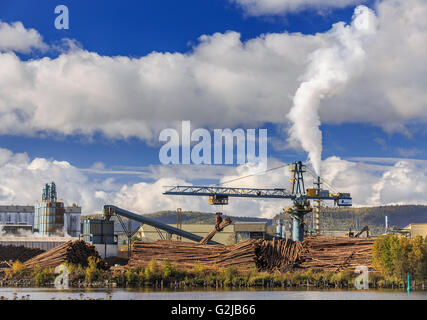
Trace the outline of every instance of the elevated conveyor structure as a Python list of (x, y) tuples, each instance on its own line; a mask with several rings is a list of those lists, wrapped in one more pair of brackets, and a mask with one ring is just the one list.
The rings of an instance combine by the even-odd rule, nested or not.
[[(107, 221), (112, 215), (117, 215), (145, 224), (149, 225), (158, 229), (163, 230), (170, 234), (174, 234), (182, 237), (196, 242), (200, 242), (203, 238), (203, 237), (197, 235), (174, 227), (168, 225), (160, 222), (132, 212), (117, 207), (112, 205), (104, 205), (104, 217)], [(211, 240), (207, 243), (217, 245), (222, 245), (219, 243)]]

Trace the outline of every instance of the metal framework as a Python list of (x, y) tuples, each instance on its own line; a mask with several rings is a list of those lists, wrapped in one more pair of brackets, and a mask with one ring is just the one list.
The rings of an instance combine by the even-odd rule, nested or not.
[(167, 190), (162, 194), (167, 195), (184, 195), (188, 196), (231, 197), (258, 198), (277, 199), (289, 199), (294, 200), (301, 197), (310, 200), (310, 199), (327, 200), (352, 199), (349, 197), (341, 194), (324, 196), (320, 195), (310, 196), (303, 194), (291, 194), (285, 189), (280, 189), (244, 188), (213, 187), (209, 186), (166, 186)]
[(270, 189), (248, 188), (233, 188), (221, 187), (199, 186), (174, 186), (163, 193), (166, 195), (190, 195), (199, 196), (240, 197), (268, 198), (275, 198), (279, 199), (288, 198), (294, 197), (288, 193), (285, 189)]
[[(196, 242), (200, 242), (203, 238), (195, 234), (182, 230), (176, 228), (160, 222), (143, 216), (117, 207), (112, 205), (104, 205), (104, 217), (107, 221), (111, 216), (116, 215), (120, 221), (120, 216), (123, 217), (140, 222), (140, 223), (145, 224), (152, 226), (157, 229), (163, 230), (170, 234), (175, 234), (182, 237)], [(208, 244), (221, 244), (211, 240)]]
[(329, 191), (325, 194), (320, 191), (320, 178), (317, 177), (318, 180), (317, 193), (308, 195), (305, 190), (303, 174), (306, 170), (301, 161), (296, 161), (290, 165), (290, 170), (292, 174), (290, 181), (290, 191), (278, 188), (273, 189), (253, 188), (235, 188), (216, 186), (169, 186), (163, 194), (168, 195), (205, 196), (209, 196), (209, 204), (228, 204), (228, 197), (238, 197), (264, 199), (289, 199), (293, 201), (293, 206), (285, 211), (293, 217), (293, 236), (294, 240), (303, 241), (304, 215), (313, 211), (309, 200), (315, 200), (318, 208), (321, 200), (332, 200), (337, 206), (351, 206), (351, 199), (350, 194), (346, 193), (329, 194)]
[(117, 218), (122, 227), (123, 230), (127, 237), (128, 253), (128, 258), (130, 258), (131, 254), (131, 243), (132, 237), (136, 234), (137, 230), (132, 231), (130, 226), (129, 224), (129, 228), (127, 228), (125, 223), (120, 215), (117, 215)]

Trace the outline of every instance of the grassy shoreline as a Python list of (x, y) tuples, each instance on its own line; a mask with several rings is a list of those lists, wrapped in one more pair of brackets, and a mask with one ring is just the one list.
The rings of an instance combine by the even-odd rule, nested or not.
[[(234, 268), (208, 269), (200, 264), (196, 264), (192, 270), (180, 270), (166, 260), (160, 263), (154, 260), (145, 268), (101, 270), (96, 267), (96, 260), (90, 260), (88, 268), (67, 264), (69, 275), (69, 288), (145, 288), (166, 289), (215, 288), (220, 289), (229, 288), (312, 288), (327, 289), (331, 288), (350, 289), (355, 288), (355, 280), (358, 275), (352, 270), (333, 273), (315, 272), (311, 270), (302, 270), (270, 273), (260, 272), (255, 269), (240, 271)], [(54, 287), (54, 280), (58, 275), (51, 269), (28, 270), (21, 263), (17, 262), (6, 272), (0, 276), (0, 287)], [(384, 276), (378, 272), (369, 272), (369, 289), (393, 289), (406, 288), (407, 284), (404, 279), (400, 279), (396, 277)], [(416, 289), (424, 290), (425, 286), (424, 281), (412, 281), (411, 286)]]
[[(302, 270), (295, 268), (291, 271), (276, 272), (270, 273), (258, 271), (255, 267), (248, 270), (238, 270), (234, 267), (219, 268), (214, 265), (207, 267), (197, 262), (191, 269), (182, 270), (166, 260), (161, 261), (151, 260), (145, 268), (141, 267), (130, 269), (122, 267), (107, 268), (105, 264), (100, 262), (100, 258), (88, 257), (87, 267), (66, 263), (70, 288), (81, 288), (99, 287), (108, 288), (169, 288), (173, 289), (198, 288), (301, 288), (305, 287), (322, 288), (354, 288), (357, 275), (352, 269), (339, 272), (315, 272), (309, 269)], [(414, 239), (401, 238), (395, 235), (387, 235), (379, 238), (375, 241), (372, 252), (372, 261), (376, 271), (369, 272), (369, 287), (395, 289), (407, 287), (407, 275), (411, 274), (411, 288), (424, 290), (427, 277), (427, 238), (418, 237)], [(53, 287), (55, 280), (58, 276), (52, 268), (44, 269), (28, 269), (20, 261), (15, 261), (11, 267), (0, 273), (0, 287), (12, 286), (23, 287)]]

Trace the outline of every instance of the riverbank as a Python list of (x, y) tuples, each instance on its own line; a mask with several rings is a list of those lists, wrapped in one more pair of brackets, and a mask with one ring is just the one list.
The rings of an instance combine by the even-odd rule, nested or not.
[[(331, 273), (314, 272), (310, 270), (296, 270), (285, 272), (278, 272), (272, 273), (260, 272), (255, 269), (247, 271), (239, 271), (235, 268), (209, 268), (197, 263), (192, 270), (179, 270), (172, 264), (167, 261), (160, 263), (154, 260), (145, 268), (137, 268), (127, 269), (119, 267), (114, 267), (109, 270), (102, 270), (97, 268), (96, 261), (90, 261), (89, 266), (85, 268), (68, 264), (67, 268), (69, 276), (69, 287), (74, 288), (142, 288), (183, 290), (200, 288), (223, 289), (227, 288), (244, 289), (254, 288), (265, 289), (296, 289), (305, 288), (328, 289), (353, 289), (355, 285), (355, 280), (358, 275), (353, 270)], [(0, 275), (0, 287), (15, 287), (20, 288), (41, 287), (54, 287), (54, 281), (57, 276), (52, 268), (33, 270), (26, 269), (21, 263), (15, 263), (9, 270)], [(378, 272), (369, 272), (369, 289), (405, 289), (407, 285), (406, 279), (384, 276)], [(412, 280), (411, 287), (416, 290), (426, 290), (424, 281)]]
[(248, 300), (353, 300), (427, 300), (427, 291), (413, 291), (409, 293), (404, 290), (392, 290), (388, 289), (370, 290), (338, 289), (316, 289), (312, 288), (302, 289), (258, 289), (254, 288), (246, 289), (236, 289), (232, 288), (218, 289), (206, 288), (180, 290), (162, 289), (164, 290), (147, 288), (141, 289), (132, 288), (102, 289), (97, 288), (81, 289), (58, 290), (54, 288), (2, 288), (0, 291), (0, 300), (147, 300), (169, 300), (186, 301), (209, 300), (219, 301)]

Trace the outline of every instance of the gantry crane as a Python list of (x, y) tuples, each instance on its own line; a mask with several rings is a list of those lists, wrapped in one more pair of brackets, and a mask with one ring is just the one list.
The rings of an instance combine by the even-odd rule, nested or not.
[(204, 196), (209, 196), (209, 204), (214, 205), (227, 205), (229, 197), (238, 197), (262, 199), (289, 199), (293, 201), (293, 206), (284, 211), (293, 217), (293, 239), (296, 241), (303, 241), (304, 237), (304, 216), (313, 210), (309, 200), (321, 201), (322, 200), (332, 200), (337, 206), (352, 206), (352, 199), (349, 193), (340, 193), (330, 194), (328, 190), (312, 189), (305, 190), (303, 173), (305, 172), (305, 166), (300, 160), (290, 164), (291, 177), (289, 191), (285, 189), (235, 188), (215, 186), (176, 186), (170, 187), (162, 194), (169, 195)]

